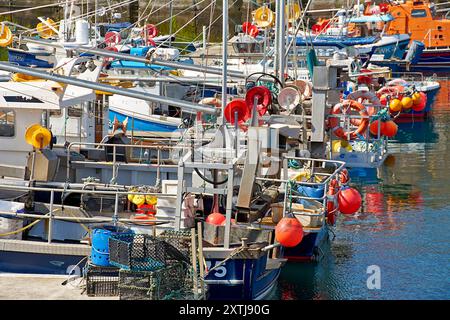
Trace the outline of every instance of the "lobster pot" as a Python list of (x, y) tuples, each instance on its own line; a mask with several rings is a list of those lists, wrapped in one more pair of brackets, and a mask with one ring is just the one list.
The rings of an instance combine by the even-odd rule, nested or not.
[(114, 267), (108, 267), (96, 266), (90, 263), (87, 266), (85, 275), (86, 281), (86, 287), (87, 295), (91, 297), (97, 297), (118, 296), (119, 269)]
[(134, 271), (120, 270), (119, 275), (119, 294), (120, 300), (166, 300), (185, 299), (189, 293), (190, 288), (186, 287), (187, 269), (182, 263), (176, 263), (154, 271)]
[(75, 31), (75, 35), (76, 43), (79, 44), (88, 44), (89, 42), (89, 23), (85, 20), (77, 20), (76, 23)]
[[(6, 233), (13, 232), (23, 227), (23, 219), (13, 218), (9, 216), (0, 216), (0, 234), (4, 234)], [(19, 213), (23, 212), (24, 204), (18, 202), (6, 201), (0, 200), (0, 211), (7, 212), (15, 213)], [(11, 239), (22, 240), (22, 232), (18, 232), (13, 234), (9, 235), (2, 236), (1, 239)]]

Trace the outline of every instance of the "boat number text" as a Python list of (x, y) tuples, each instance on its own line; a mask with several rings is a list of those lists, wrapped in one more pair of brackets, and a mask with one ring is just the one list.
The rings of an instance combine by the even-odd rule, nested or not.
[[(227, 273), (227, 268), (226, 270), (225, 266), (219, 266), (212, 271), (214, 272), (213, 274), (214, 276), (220, 278), (225, 277)], [(206, 261), (207, 269), (209, 270), (213, 268), (216, 264), (216, 262), (212, 263), (211, 261)]]

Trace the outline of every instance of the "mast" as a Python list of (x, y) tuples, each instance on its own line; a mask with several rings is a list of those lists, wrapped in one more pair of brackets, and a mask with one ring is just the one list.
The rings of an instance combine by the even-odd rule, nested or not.
[(275, 74), (284, 85), (285, 56), (285, 5), (285, 0), (277, 0), (275, 10), (276, 21), (275, 38)]
[(224, 113), (225, 107), (227, 103), (227, 57), (228, 49), (227, 45), (228, 31), (228, 0), (223, 0), (223, 18), (222, 47), (223, 45), (222, 52), (222, 62), (223, 60), (222, 66), (222, 97), (221, 101), (222, 107), (222, 116), (219, 124), (222, 125), (224, 124)]

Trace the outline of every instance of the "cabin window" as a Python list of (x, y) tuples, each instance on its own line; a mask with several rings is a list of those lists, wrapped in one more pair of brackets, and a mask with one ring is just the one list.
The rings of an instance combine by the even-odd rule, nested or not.
[(426, 10), (422, 9), (415, 9), (411, 11), (411, 16), (416, 18), (425, 17), (427, 16), (427, 14)]
[(69, 107), (67, 110), (69, 118), (70, 117), (81, 117), (82, 113), (82, 108), (79, 106), (72, 106), (74, 107)]
[(10, 110), (8, 110), (0, 109), (0, 137), (13, 137), (15, 134), (15, 115), (14, 111)]

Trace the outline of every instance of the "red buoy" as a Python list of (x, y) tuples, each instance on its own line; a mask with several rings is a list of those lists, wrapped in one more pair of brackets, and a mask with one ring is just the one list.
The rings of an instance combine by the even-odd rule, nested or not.
[(423, 92), (419, 92), (420, 96), (420, 102), (418, 104), (414, 104), (412, 107), (412, 110), (419, 112), (424, 110), (426, 106), (427, 102), (427, 95)]
[(206, 222), (214, 225), (221, 225), (225, 220), (226, 219), (225, 216), (220, 213), (216, 212), (209, 214), (206, 220)]
[(387, 13), (389, 10), (389, 4), (387, 3), (380, 3), (379, 5), (379, 9), (381, 13)]
[(372, 82), (372, 80), (370, 76), (360, 75), (362, 76), (358, 76), (357, 81), (358, 84), (363, 84), (370, 85)]
[(344, 214), (353, 214), (357, 212), (361, 206), (362, 200), (360, 193), (355, 189), (353, 188), (348, 187), (344, 187), (339, 191), (338, 196), (339, 211)]
[(301, 223), (294, 217), (283, 217), (278, 223), (275, 228), (275, 238), (282, 246), (287, 247), (294, 247), (298, 245), (302, 241), (303, 235), (303, 227)]
[(385, 122), (381, 121), (380, 126), (379, 128), (379, 120), (376, 120), (372, 122), (369, 127), (370, 133), (375, 136), (378, 136), (378, 132), (381, 136), (382, 135), (383, 129), (385, 125)]
[(244, 99), (236, 99), (230, 102), (229, 102), (225, 108), (224, 113), (225, 118), (229, 123), (234, 124), (235, 122), (235, 112), (237, 112), (238, 124), (242, 124), (244, 122), (249, 119), (250, 116), (248, 107)]
[(242, 26), (242, 31), (247, 34), (249, 30), (252, 25), (252, 23), (247, 21), (243, 23)]
[(397, 134), (398, 130), (398, 128), (397, 124), (393, 121), (391, 120), (389, 120), (385, 122), (381, 132), (384, 136), (389, 137), (393, 137)]
[(263, 116), (267, 111), (268, 106), (272, 103), (272, 95), (269, 89), (263, 86), (255, 86), (247, 91), (245, 100), (248, 107), (250, 111), (250, 115), (256, 98), (257, 110), (260, 116)]

